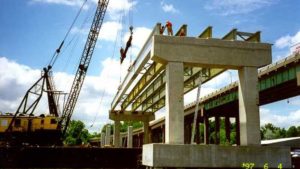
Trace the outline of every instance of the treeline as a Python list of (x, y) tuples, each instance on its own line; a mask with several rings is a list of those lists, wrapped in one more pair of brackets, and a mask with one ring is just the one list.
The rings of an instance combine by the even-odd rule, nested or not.
[[(90, 139), (93, 138), (99, 138), (101, 137), (101, 133), (99, 132), (95, 132), (91, 133), (87, 130), (85, 125), (82, 121), (78, 120), (72, 120), (70, 123), (65, 135), (64, 142), (65, 145), (80, 145), (87, 144)], [(133, 129), (139, 128), (143, 126), (143, 123), (141, 122), (123, 122), (121, 123), (120, 132), (126, 132), (128, 127), (129, 126), (133, 126)], [(113, 134), (113, 130), (114, 126), (113, 124), (107, 124), (102, 127), (101, 131), (105, 133), (106, 126), (109, 125), (111, 126), (111, 134)]]
[[(64, 144), (69, 145), (80, 145), (88, 143), (89, 139), (94, 138), (100, 138), (100, 132), (89, 133), (85, 126), (83, 122), (79, 120), (72, 120), (66, 133), (64, 140)], [(270, 123), (268, 123), (261, 127), (260, 131), (262, 140), (276, 139), (280, 138), (295, 137), (300, 137), (300, 126), (291, 126), (287, 129), (278, 127)], [(221, 118), (220, 121), (220, 133), (219, 131), (220, 144), (236, 144), (236, 123), (231, 123), (230, 128), (231, 131), (230, 136), (230, 141), (226, 139), (225, 124), (225, 120)], [(133, 126), (133, 129), (144, 127), (142, 122), (121, 122), (120, 132), (126, 132), (129, 126)], [(215, 136), (215, 122), (210, 120), (209, 123), (210, 128), (209, 131), (209, 142), (212, 144), (216, 143)], [(205, 141), (204, 140), (204, 125), (202, 124), (198, 127), (200, 127), (201, 142)], [(109, 125), (111, 126), (111, 134), (113, 134), (113, 130), (114, 126), (113, 124), (107, 124), (102, 127), (101, 131), (105, 133), (106, 126)]]
[(295, 137), (299, 136), (300, 138), (300, 126), (290, 126), (287, 130), (284, 128), (277, 127), (270, 123), (268, 123), (261, 127), (261, 136), (262, 140), (278, 139), (279, 138)]

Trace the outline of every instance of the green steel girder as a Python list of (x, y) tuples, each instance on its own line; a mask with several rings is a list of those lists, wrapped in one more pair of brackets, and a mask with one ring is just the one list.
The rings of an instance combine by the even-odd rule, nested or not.
[[(267, 76), (263, 78), (259, 78), (259, 82), (258, 86), (259, 92), (275, 87), (284, 83), (291, 80), (295, 80), (297, 78), (296, 76), (297, 72), (300, 72), (300, 66), (299, 62), (298, 62), (290, 67), (286, 65), (282, 65), (285, 69), (281, 71), (274, 70), (274, 73), (270, 74), (269, 75), (269, 71)], [(225, 104), (233, 101), (238, 100), (238, 92), (237, 88), (238, 86), (236, 85), (235, 89), (232, 90), (228, 92), (224, 90), (224, 94), (219, 94), (218, 97), (213, 98), (208, 100), (209, 101), (204, 101), (204, 106), (205, 110), (208, 110)], [(266, 74), (263, 71), (263, 75)]]
[(297, 72), (300, 72), (300, 65), (295, 65), (297, 66), (289, 67), (290, 68), (283, 70), (285, 71), (280, 71), (276, 72), (273, 74), (266, 77), (267, 78), (260, 79), (259, 84), (259, 91), (262, 91), (270, 88), (281, 84), (290, 80), (296, 79), (297, 78), (296, 76)]
[(165, 66), (159, 63), (154, 62), (147, 70), (131, 91), (126, 97), (121, 105), (121, 110), (125, 110), (134, 99), (139, 95), (142, 90), (144, 90), (147, 85), (163, 70)]
[[(224, 69), (203, 69), (195, 67), (191, 67), (193, 68), (185, 68), (184, 72), (184, 94), (192, 90), (197, 87), (199, 83), (198, 79), (201, 74), (202, 76), (202, 83), (204, 83), (216, 76), (225, 71)], [(164, 81), (159, 89), (154, 91), (151, 96), (147, 98), (147, 99), (140, 103), (142, 106), (141, 111), (147, 111), (151, 110), (155, 112), (165, 106), (165, 81)]]
[(236, 29), (232, 29), (230, 32), (225, 35), (222, 39), (227, 40), (238, 40), (239, 37), (240, 40), (247, 41), (256, 42), (260, 42), (261, 40), (260, 35), (260, 31), (254, 32), (256, 33), (241, 32)]
[[(148, 97), (150, 101), (148, 102), (150, 102), (154, 100), (150, 98), (153, 97), (154, 94), (162, 88), (164, 87), (165, 81), (165, 71), (163, 71), (148, 87), (137, 99), (133, 102), (131, 111), (134, 111), (144, 103), (145, 103), (145, 99), (146, 101)], [(146, 104), (150, 104), (152, 103), (148, 103)]]
[(197, 37), (202, 38), (212, 38), (212, 26), (209, 26)]
[(238, 91), (236, 90), (234, 90), (230, 92), (215, 98), (208, 102), (204, 103), (204, 106), (205, 110), (208, 110), (225, 104), (233, 101), (238, 100)]
[[(155, 112), (155, 106), (159, 107), (161, 107), (156, 105), (158, 100), (159, 105), (160, 104), (163, 102), (160, 100), (160, 96), (164, 94), (161, 93), (165, 91), (161, 89), (165, 87), (165, 71), (163, 71), (156, 79), (136, 100), (132, 105), (132, 110), (130, 111), (134, 111), (143, 104), (142, 109), (143, 111), (153, 104), (155, 104), (153, 111), (154, 110)], [(194, 68), (186, 67), (184, 70), (184, 80), (188, 80), (188, 82), (192, 81), (186, 78), (191, 77), (200, 72), (201, 68)]]

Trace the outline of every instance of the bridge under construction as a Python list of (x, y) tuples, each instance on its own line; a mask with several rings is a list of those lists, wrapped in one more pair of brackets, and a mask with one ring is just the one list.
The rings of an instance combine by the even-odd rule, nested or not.
[[(264, 80), (263, 72), (267, 75), (272, 72), (266, 73), (262, 68), (259, 73), (257, 69), (272, 63), (271, 44), (260, 42), (260, 32), (248, 33), (233, 29), (221, 39), (212, 38), (212, 27), (208, 27), (197, 37), (177, 36), (183, 30), (187, 33), (187, 25), (183, 25), (174, 36), (164, 36), (160, 34), (161, 25), (157, 24), (148, 38), (125, 78), (112, 102), (108, 117), (115, 121), (113, 143), (115, 147), (120, 147), (121, 143), (120, 126), (120, 121), (142, 121), (144, 125), (143, 130), (143, 149), (142, 162), (145, 166), (158, 168), (165, 167), (214, 167), (218, 168), (231, 167), (240, 167), (243, 163), (251, 162), (257, 167), (263, 167), (267, 162), (270, 168), (277, 168), (280, 163), (285, 168), (291, 168), (290, 147), (262, 147), (260, 137), (259, 103), (264, 104), (276, 101), (266, 95), (259, 100), (259, 93), (272, 91), (267, 89), (287, 81), (283, 75), (279, 81), (274, 74), (271, 84)], [(228, 88), (228, 92), (220, 92), (220, 96), (215, 97), (209, 96), (200, 101), (200, 116), (198, 120), (204, 122), (207, 130), (207, 119), (214, 114), (216, 126), (218, 126), (219, 116), (226, 114), (225, 109), (219, 109), (217, 114), (208, 110), (224, 105), (228, 105), (227, 110), (232, 111), (238, 123), (238, 146), (232, 146), (228, 147), (220, 146), (185, 144), (190, 141), (185, 141), (185, 119), (184, 95), (197, 87), (229, 69), (238, 70), (239, 81)], [(166, 106), (165, 120), (163, 135), (164, 144), (150, 143), (149, 122), (153, 120), (156, 112)], [(291, 74), (299, 78), (298, 66)], [(290, 96), (299, 94), (298, 86), (293, 84), (297, 92), (291, 92)], [(225, 104), (235, 100), (235, 104)], [(192, 115), (193, 110), (186, 108)], [(231, 153), (231, 159), (225, 158)], [(208, 145), (207, 136), (204, 143)], [(196, 103), (191, 106), (197, 107)]]
[[(0, 147), (0, 167), (7, 168), (78, 168), (209, 168), (271, 168), (290, 168), (299, 166), (299, 158), (291, 158), (291, 152), (300, 147), (297, 140), (287, 146), (274, 145), (266, 146), (261, 144), (259, 106), (300, 95), (300, 68), (299, 61), (300, 55), (296, 53), (284, 59), (272, 64), (271, 44), (261, 42), (260, 32), (244, 32), (234, 29), (220, 39), (212, 37), (213, 29), (209, 26), (196, 37), (188, 37), (187, 25), (182, 25), (174, 36), (168, 36), (161, 34), (162, 25), (158, 22), (155, 26), (138, 55), (136, 59), (130, 67), (126, 76), (112, 102), (108, 117), (114, 121), (113, 135), (111, 135), (111, 127), (107, 126), (106, 133), (101, 133), (101, 147), (72, 147), (48, 146)], [(184, 95), (196, 88), (209, 81), (226, 71), (231, 69), (237, 70), (239, 81), (233, 83), (197, 100), (190, 104), (184, 106)], [(235, 145), (220, 145), (220, 118), (225, 118), (225, 130), (226, 140), (231, 141), (231, 131), (230, 126), (234, 120), (236, 124), (236, 130)], [(120, 133), (121, 121), (140, 121), (144, 124), (142, 128), (135, 130), (130, 126), (127, 133)], [(211, 143), (209, 137), (211, 130), (209, 124), (211, 119), (214, 124), (215, 142)], [(155, 113), (165, 106), (166, 109), (165, 117), (155, 120)], [(200, 133), (199, 123), (204, 126), (203, 137)]]

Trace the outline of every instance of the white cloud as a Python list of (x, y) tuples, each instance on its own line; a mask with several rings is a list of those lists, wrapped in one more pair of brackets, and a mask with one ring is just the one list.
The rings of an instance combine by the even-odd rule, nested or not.
[[(106, 21), (108, 22), (104, 22), (101, 28), (99, 35), (98, 40), (102, 40), (111, 41), (111, 42), (115, 41), (117, 35), (120, 30), (122, 29), (122, 25), (120, 23), (112, 21)], [(79, 34), (86, 35), (89, 33), (89, 28), (83, 28), (73, 27), (71, 31), (71, 33), (75, 34)]]
[(296, 34), (291, 36), (292, 35), (287, 35), (279, 38), (279, 39), (275, 41), (275, 46), (280, 49), (287, 47), (290, 47), (295, 44), (300, 42), (300, 29)]
[[(88, 129), (92, 131), (99, 131), (102, 125), (108, 122), (108, 111), (110, 108), (110, 104), (113, 97), (117, 90), (119, 83), (119, 60), (108, 58), (102, 62), (103, 70), (98, 76), (87, 76), (85, 80), (73, 115), (73, 119), (78, 119), (83, 121), (88, 128), (95, 121), (93, 127)], [(33, 69), (27, 66), (19, 64), (4, 57), (0, 57), (0, 79), (0, 111), (5, 112), (15, 112), (25, 93), (41, 75), (41, 71), (39, 70)], [(63, 72), (54, 72), (54, 78), (56, 89), (65, 92), (69, 92), (74, 76)], [(37, 110), (37, 114), (48, 112), (47, 104), (45, 95), (45, 93)], [(122, 72), (126, 73), (127, 67), (129, 63), (125, 61), (126, 66), (122, 67)]]
[(70, 32), (73, 34), (80, 34), (87, 35), (89, 31), (89, 29), (87, 28), (79, 28), (75, 26), (75, 27), (72, 28)]
[(249, 13), (262, 8), (266, 6), (269, 6), (277, 2), (279, 0), (211, 0), (205, 5), (205, 9), (210, 10), (214, 10), (218, 12), (219, 14), (223, 15), (227, 15), (244, 14)]
[(168, 4), (163, 1), (161, 3), (162, 8), (164, 12), (177, 13), (180, 11), (176, 9), (175, 8), (173, 5), (174, 4)]
[(275, 126), (287, 128), (294, 125), (294, 126), (298, 126), (300, 123), (300, 109), (296, 111), (294, 111), (284, 114), (280, 115), (272, 113), (269, 109), (264, 108), (260, 108), (260, 118), (261, 126), (265, 125), (263, 124), (271, 123), (275, 125)]
[(116, 20), (118, 20), (121, 16), (126, 14), (133, 9), (133, 8), (137, 3), (137, 1), (127, 0), (110, 0), (107, 10), (108, 13), (111, 19)]
[(100, 31), (99, 38), (97, 39), (100, 39), (101, 41), (101, 39), (109, 41), (113, 41), (115, 40), (118, 33), (118, 30), (119, 32), (122, 28), (122, 25), (120, 23), (112, 21), (108, 21), (108, 22), (103, 23), (102, 27)]

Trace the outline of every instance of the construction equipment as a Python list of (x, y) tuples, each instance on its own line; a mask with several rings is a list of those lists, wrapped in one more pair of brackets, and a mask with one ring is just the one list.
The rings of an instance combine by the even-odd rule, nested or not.
[(124, 59), (126, 58), (127, 52), (128, 50), (131, 46), (133, 32), (133, 28), (131, 25), (129, 29), (130, 29), (130, 36), (127, 42), (126, 41), (126, 46), (124, 50), (121, 46), (120, 53), (121, 55), (120, 60), (121, 65), (122, 64)]
[[(110, 0), (99, 0), (98, 4), (88, 36), (73, 83), (65, 105), (61, 114), (60, 114), (58, 106), (58, 98), (57, 93), (61, 93), (55, 90), (51, 74), (51, 69), (63, 45), (63, 41), (53, 56), (48, 67), (43, 69), (42, 76), (26, 93), (22, 101), (15, 114), (7, 114), (0, 117), (0, 126), (4, 126), (0, 130), (0, 135), (6, 135), (6, 141), (10, 142), (13, 140), (20, 142), (18, 143), (41, 144), (45, 143), (54, 144), (61, 142), (65, 134), (72, 115), (82, 86), (90, 63), (97, 40), (103, 21), (109, 1)], [(38, 104), (44, 92), (47, 92), (48, 97), (49, 113), (51, 115), (41, 115), (37, 117), (33, 115)], [(36, 96), (33, 100), (28, 97), (32, 95)], [(49, 133), (54, 133), (50, 138)], [(37, 135), (38, 130), (41, 134)], [(33, 134), (36, 137), (32, 137)], [(0, 137), (0, 143), (2, 137)], [(43, 136), (46, 139), (42, 139)], [(27, 139), (24, 138), (31, 138)]]
[(58, 127), (62, 129), (63, 133), (63, 135), (65, 134), (76, 104), (83, 83), (89, 66), (97, 40), (103, 21), (109, 1), (110, 0), (99, 0), (98, 5), (88, 36), (82, 55), (72, 86), (65, 106), (62, 115), (58, 124)]

